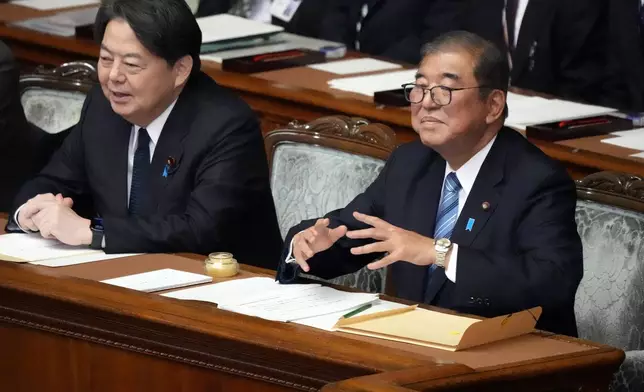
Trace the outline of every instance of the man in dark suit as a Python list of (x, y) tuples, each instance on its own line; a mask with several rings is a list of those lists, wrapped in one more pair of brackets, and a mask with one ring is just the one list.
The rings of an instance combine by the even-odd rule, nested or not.
[(322, 0), (287, 0), (291, 9), (284, 12), (271, 13), (271, 0), (200, 0), (196, 16), (199, 17), (225, 13), (231, 13), (248, 18), (262, 21), (284, 27), (286, 31), (296, 34), (312, 37), (318, 37), (320, 33), (319, 30), (320, 21), (326, 11), (328, 1)]
[(476, 0), (330, 0), (327, 14), (320, 18), (320, 38), (344, 43), (349, 48), (373, 55), (385, 57), (417, 65), (420, 59), (420, 50), (423, 43), (430, 41), (442, 33), (465, 27), (462, 22), (470, 3)]
[(644, 112), (644, 6), (641, 0), (623, 0), (621, 1), (610, 1), (609, 8), (609, 20), (610, 38), (606, 51), (609, 57), (610, 76), (608, 80), (609, 104), (620, 109), (629, 111)]
[[(79, 122), (60, 149), (37, 178), (25, 185), (17, 197), (14, 217), (23, 230), (39, 231), (43, 237), (53, 237), (69, 245), (90, 245), (110, 253), (137, 252), (192, 252), (206, 254), (212, 251), (230, 251), (242, 262), (269, 268), (275, 267), (282, 246), (269, 185), (267, 163), (257, 119), (246, 104), (200, 71), (199, 54), (202, 33), (184, 0), (114, 0), (103, 2), (96, 19), (96, 34), (101, 47), (98, 69), (100, 85), (88, 94)], [(69, 208), (82, 197), (89, 197), (100, 219), (87, 220)], [(249, 235), (254, 239), (251, 247), (248, 243)]]
[(0, 40), (0, 168), (0, 185), (0, 211), (8, 212), (11, 208), (13, 200), (22, 185), (41, 170), (51, 155), (61, 144), (68, 131), (64, 131), (54, 135), (45, 132), (27, 121), (20, 101), (19, 80), (19, 67), (9, 47)]
[(473, 3), (468, 13), (468, 29), (508, 50), (511, 60), (511, 85), (569, 99), (599, 104), (604, 104), (607, 57), (605, 53), (608, 31), (607, 0), (488, 0)]
[(573, 308), (575, 294), (582, 275), (582, 249), (574, 218), (576, 199), (575, 186), (565, 169), (513, 130), (503, 127), (508, 70), (504, 55), (494, 44), (470, 33), (456, 31), (442, 36), (426, 46), (415, 83), (405, 86), (406, 96), (411, 103), (412, 123), (421, 140), (400, 146), (391, 156), (376, 181), (344, 208), (327, 214), (323, 219), (306, 221), (291, 229), (286, 239), (287, 244), (278, 273), (280, 282), (294, 281), (299, 269), (326, 279), (355, 271), (367, 264), (372, 269), (389, 266), (397, 297), (488, 317), (511, 313), (538, 306), (544, 309), (537, 327), (559, 333), (576, 336), (576, 326)]

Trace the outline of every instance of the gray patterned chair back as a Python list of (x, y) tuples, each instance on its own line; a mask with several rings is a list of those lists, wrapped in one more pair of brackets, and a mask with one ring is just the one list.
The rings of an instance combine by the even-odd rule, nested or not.
[(71, 62), (62, 65), (52, 70), (47, 70), (43, 68), (37, 68), (33, 74), (24, 75), (20, 77), (21, 95), (21, 101), (27, 120), (46, 132), (52, 134), (61, 132), (73, 126), (79, 121), (82, 108), (86, 95), (97, 79), (95, 65), (89, 62)]
[[(369, 124), (364, 120), (338, 116), (322, 118), (305, 125), (290, 123), (288, 129), (273, 131), (265, 136), (267, 154), (271, 163), (271, 186), (282, 236), (285, 237), (289, 229), (303, 220), (319, 217), (331, 211), (345, 206), (374, 181), (384, 166), (387, 157), (395, 147), (395, 134), (388, 127), (378, 124)], [(372, 292), (385, 292), (386, 270), (372, 271), (364, 268), (357, 272), (339, 277), (328, 282)]]
[(575, 310), (580, 338), (622, 348), (626, 353), (626, 358), (615, 378), (611, 387), (612, 391), (644, 391), (644, 182), (638, 177), (618, 173), (600, 172), (589, 176), (578, 182), (578, 198), (576, 215), (578, 230), (582, 240), (584, 256), (584, 275), (576, 296)]

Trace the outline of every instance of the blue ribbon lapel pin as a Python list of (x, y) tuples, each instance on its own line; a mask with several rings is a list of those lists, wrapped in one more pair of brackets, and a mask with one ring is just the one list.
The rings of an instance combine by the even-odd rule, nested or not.
[(466, 231), (470, 231), (471, 232), (475, 223), (475, 219), (473, 218), (469, 218), (466, 225)]

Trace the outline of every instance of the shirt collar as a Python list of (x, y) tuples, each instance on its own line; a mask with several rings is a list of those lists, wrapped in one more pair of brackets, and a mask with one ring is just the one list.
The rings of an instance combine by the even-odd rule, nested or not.
[(465, 193), (465, 195), (469, 195), (480, 169), (492, 146), (498, 135), (495, 135), (493, 139), (472, 157), (463, 165), (459, 169), (455, 171), (450, 167), (449, 163), (446, 164), (445, 177), (451, 172), (455, 172), (462, 189)]
[[(149, 136), (152, 143), (156, 145), (166, 122), (169, 116), (177, 101), (176, 98), (164, 111), (145, 128)], [(137, 125), (134, 125), (134, 130), (138, 132), (141, 127)]]

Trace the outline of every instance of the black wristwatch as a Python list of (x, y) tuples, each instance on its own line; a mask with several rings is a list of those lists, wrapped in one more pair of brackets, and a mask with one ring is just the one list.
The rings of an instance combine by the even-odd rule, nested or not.
[(92, 218), (90, 225), (90, 229), (92, 232), (92, 240), (90, 248), (95, 249), (102, 249), (102, 246), (104, 235), (103, 219), (99, 217), (95, 217), (97, 218)]

